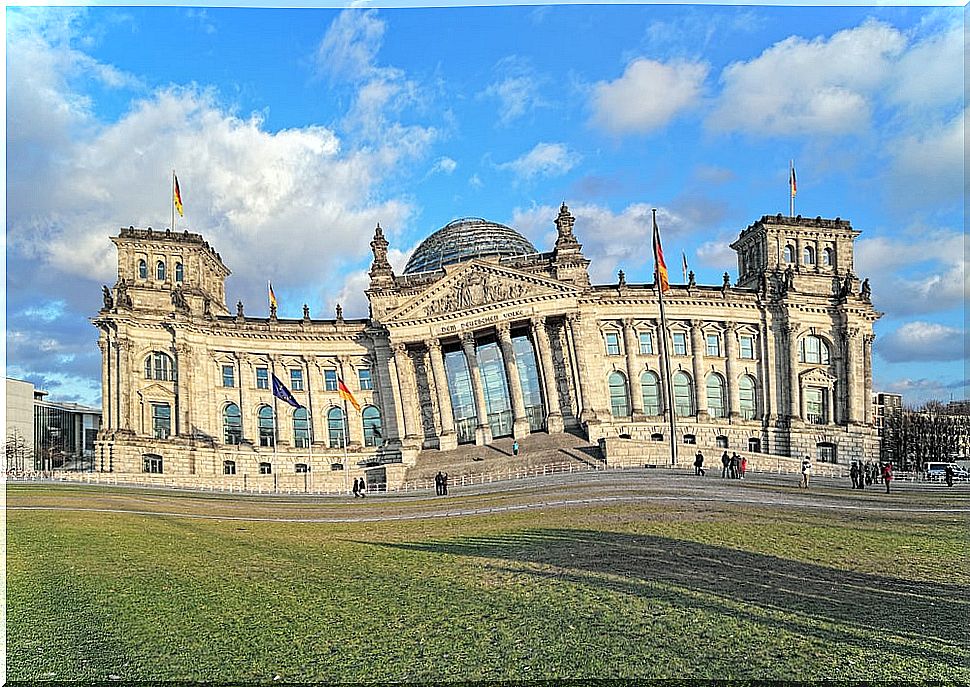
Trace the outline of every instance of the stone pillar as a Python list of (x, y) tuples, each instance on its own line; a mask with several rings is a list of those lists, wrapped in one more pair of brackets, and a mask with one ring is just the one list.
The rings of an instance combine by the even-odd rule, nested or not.
[(705, 344), (699, 320), (689, 320), (690, 327), (692, 362), (692, 372), (694, 379), (696, 412), (698, 422), (703, 422), (708, 420), (706, 389), (706, 381), (704, 377), (704, 370)]
[(413, 360), (408, 352), (406, 344), (402, 343), (395, 343), (392, 348), (394, 363), (397, 371), (401, 410), (402, 410), (405, 430), (404, 435), (405, 442), (410, 445), (420, 445), (423, 434), (420, 417), (420, 408), (416, 407), (418, 397)]
[(193, 386), (194, 375), (190, 372), (184, 375), (185, 370), (194, 370), (191, 347), (185, 343), (177, 343), (175, 347), (175, 365), (176, 379), (174, 387), (176, 392), (175, 400), (179, 417), (176, 427), (173, 427), (173, 431), (180, 435), (189, 435), (193, 433), (192, 418), (193, 418), (192, 405), (194, 399)]
[(491, 442), (492, 438), (487, 416), (487, 409), (481, 377), (477, 360), (475, 339), (473, 332), (466, 332), (461, 335), (462, 348), (465, 354), (476, 407), (478, 423), (476, 430), (476, 445), (482, 445)]
[[(251, 410), (245, 405), (244, 390), (244, 384), (242, 380), (242, 372), (243, 364), (248, 362), (248, 356), (243, 353), (235, 353), (235, 365), (239, 379), (238, 390), (238, 403), (240, 411), (242, 439), (258, 446), (259, 441), (258, 432), (258, 420), (251, 414)], [(222, 417), (217, 417), (223, 442), (225, 439), (222, 429)], [(216, 364), (216, 373), (221, 372), (220, 364)], [(215, 360), (210, 358), (210, 368)], [(216, 381), (221, 387), (221, 377)]]
[(737, 328), (735, 322), (727, 322), (724, 336), (726, 367), (726, 389), (729, 419), (736, 422), (740, 415), (740, 405), (738, 393), (737, 354)]
[(309, 391), (312, 387), (311, 377), (315, 380), (319, 380), (321, 385), (321, 397), (318, 403), (310, 409), (310, 425), (311, 439), (314, 445), (328, 445), (329, 435), (326, 424), (326, 414), (329, 408), (326, 402), (322, 368), (319, 361), (314, 357), (307, 359), (307, 384), (309, 404), (313, 404)]
[(528, 436), (531, 430), (525, 407), (520, 378), (510, 333), (510, 322), (501, 322), (496, 327), (505, 370), (507, 383), (512, 401), (513, 423), (513, 435), (516, 439)]
[[(439, 450), (450, 450), (457, 447), (457, 435), (455, 431), (454, 418), (447, 378), (439, 339), (431, 339), (425, 341), (431, 361), (431, 365), (437, 396), (437, 407), (439, 414), (441, 429), (441, 433), (439, 437)], [(432, 402), (436, 401), (432, 396)]]
[(119, 429), (132, 430), (131, 413), (131, 368), (130, 359), (133, 346), (130, 340), (118, 338), (116, 342), (118, 349), (118, 378), (117, 382), (119, 401)]
[(864, 422), (868, 425), (872, 425), (873, 421), (872, 412), (873, 375), (872, 364), (872, 346), (875, 336), (874, 334), (867, 334), (863, 336), (863, 352), (864, 384), (862, 402), (864, 410)]
[(103, 421), (102, 430), (109, 431), (113, 429), (113, 419), (111, 409), (112, 396), (111, 383), (111, 379), (109, 371), (110, 361), (110, 342), (106, 333), (103, 329), (98, 341), (102, 356), (101, 381), (102, 379), (102, 415)]
[(578, 392), (582, 409), (579, 418), (581, 422), (597, 422), (596, 412), (593, 408), (591, 389), (587, 377), (588, 369), (585, 352), (585, 338), (582, 331), (582, 321), (580, 313), (570, 313), (566, 317), (571, 348), (579, 385)]
[(858, 409), (858, 399), (859, 376), (856, 372), (857, 362), (857, 355), (856, 350), (860, 342), (857, 328), (847, 328), (844, 332), (844, 379), (842, 383), (846, 400), (846, 415), (845, 419), (847, 424), (858, 424), (860, 420)]
[(634, 329), (634, 319), (625, 317), (622, 321), (623, 326), (624, 342), (628, 383), (632, 412), (634, 416), (644, 416), (643, 397), (640, 388), (638, 369), (636, 359), (639, 349)]
[(789, 417), (793, 420), (797, 420), (801, 419), (801, 413), (800, 394), (798, 370), (798, 339), (799, 325), (790, 322), (786, 326), (785, 330), (787, 335), (788, 355), (789, 387)]
[(544, 386), (546, 405), (546, 428), (549, 433), (562, 432), (564, 427), (560, 404), (550, 340), (547, 331), (544, 317), (536, 317), (531, 319), (532, 332), (539, 361), (540, 371)]

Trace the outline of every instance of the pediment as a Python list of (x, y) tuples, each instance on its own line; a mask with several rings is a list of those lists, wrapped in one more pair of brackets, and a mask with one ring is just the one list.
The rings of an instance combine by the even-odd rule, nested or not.
[(820, 368), (813, 368), (799, 374), (799, 378), (802, 386), (813, 386), (832, 387), (837, 380), (833, 375)]
[(446, 271), (446, 276), (431, 285), (424, 291), (412, 297), (384, 319), (388, 323), (440, 317), (456, 313), (472, 312), (493, 306), (502, 306), (578, 295), (582, 294), (575, 286), (486, 262), (473, 260)]
[(167, 386), (158, 382), (153, 382), (149, 385), (137, 390), (137, 393), (144, 398), (174, 398), (174, 392), (171, 385)]

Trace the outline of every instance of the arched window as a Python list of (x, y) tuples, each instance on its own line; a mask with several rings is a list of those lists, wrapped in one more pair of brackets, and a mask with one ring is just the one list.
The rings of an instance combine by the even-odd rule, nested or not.
[(803, 338), (800, 343), (799, 356), (800, 362), (812, 364), (829, 364), (830, 358), (828, 346), (820, 337), (814, 335), (810, 335)]
[(612, 372), (608, 379), (611, 409), (611, 412), (614, 417), (629, 417), (630, 413), (627, 390), (626, 380), (623, 374), (619, 372)]
[(345, 432), (343, 411), (338, 407), (333, 407), (327, 414), (328, 433), (329, 445), (332, 448), (342, 448), (345, 444), (344, 434)]
[(691, 380), (689, 376), (683, 371), (679, 371), (673, 376), (674, 398), (675, 413), (679, 416), (691, 416), (695, 415), (693, 394)]
[(822, 253), (822, 264), (826, 266), (832, 266), (834, 262), (834, 250), (830, 247), (825, 247)]
[(645, 371), (640, 377), (642, 398), (643, 402), (644, 414), (650, 416), (661, 415), (661, 408), (659, 390), (659, 380), (656, 374), (650, 371)]
[(163, 352), (153, 352), (145, 358), (145, 378), (163, 381), (175, 381), (175, 367), (172, 358)]
[(718, 418), (725, 417), (725, 387), (723, 378), (718, 374), (712, 373), (707, 376), (706, 385), (708, 409), (708, 413), (710, 417)]
[(274, 413), (272, 407), (264, 405), (259, 408), (258, 415), (259, 441), (261, 447), (270, 447), (275, 446), (275, 422)]
[(374, 406), (366, 406), (362, 412), (362, 419), (364, 439), (365, 446), (379, 446), (383, 444), (382, 424), (380, 410)]
[(182, 262), (177, 262), (175, 266), (175, 280), (180, 283), (184, 281), (184, 268)]
[(738, 392), (741, 417), (745, 420), (751, 420), (757, 418), (757, 410), (756, 387), (755, 381), (750, 375), (743, 375), (739, 381)]
[(306, 408), (301, 407), (294, 410), (293, 415), (294, 448), (307, 448), (310, 444), (310, 430), (308, 418), (308, 414)]
[(784, 262), (790, 264), (795, 262), (794, 253), (794, 247), (791, 245), (786, 245), (783, 252), (783, 258)]
[(164, 281), (166, 276), (166, 270), (164, 261), (159, 260), (156, 264), (156, 280), (160, 281)]
[(145, 259), (139, 259), (138, 264), (138, 279), (147, 279), (147, 263)]
[(234, 403), (230, 403), (224, 408), (223, 415), (224, 435), (226, 444), (236, 445), (240, 444), (242, 437), (242, 420), (239, 406)]
[(803, 250), (803, 260), (804, 264), (809, 265), (815, 264), (815, 252), (813, 246), (805, 246)]

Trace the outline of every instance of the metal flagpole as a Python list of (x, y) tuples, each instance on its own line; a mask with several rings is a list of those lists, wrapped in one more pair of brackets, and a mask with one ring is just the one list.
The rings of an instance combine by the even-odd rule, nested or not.
[(794, 204), (795, 190), (794, 175), (793, 160), (790, 160), (790, 175), (789, 179), (790, 203), (790, 217), (794, 217)]
[(172, 192), (170, 201), (172, 208), (172, 223), (171, 225), (173, 234), (176, 232), (175, 219), (175, 185), (176, 175), (173, 167), (172, 174)]
[(349, 483), (348, 464), (349, 459), (347, 449), (348, 442), (349, 424), (347, 412), (347, 401), (343, 400), (344, 420), (344, 427), (342, 428), (344, 469), (345, 479), (345, 489), (347, 488)]
[(665, 369), (664, 381), (667, 392), (670, 435), (671, 465), (677, 465), (677, 445), (675, 440), (676, 430), (673, 393), (672, 386), (672, 378), (670, 366), (668, 342), (668, 330), (666, 321), (662, 286), (660, 282), (657, 247), (656, 243), (659, 238), (659, 232), (656, 221), (656, 208), (653, 211), (655, 274), (655, 283), (657, 288), (661, 321), (661, 353)]

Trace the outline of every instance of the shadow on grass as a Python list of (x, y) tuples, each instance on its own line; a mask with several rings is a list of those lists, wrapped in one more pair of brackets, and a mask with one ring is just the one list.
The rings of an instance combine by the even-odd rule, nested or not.
[(886, 651), (898, 656), (913, 656), (963, 667), (970, 665), (970, 655), (964, 646), (967, 640), (966, 618), (970, 616), (970, 608), (964, 587), (934, 581), (918, 582), (879, 575), (860, 573), (701, 543), (649, 535), (569, 529), (537, 529), (508, 535), (462, 538), (439, 542), (379, 544), (399, 549), (506, 560), (513, 563), (553, 566), (542, 570), (499, 566), (495, 569), (586, 586), (596, 585), (615, 592), (656, 599), (677, 607), (698, 609), (862, 649)]

